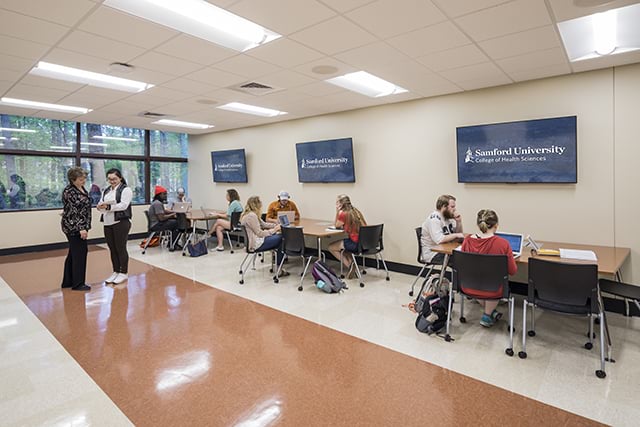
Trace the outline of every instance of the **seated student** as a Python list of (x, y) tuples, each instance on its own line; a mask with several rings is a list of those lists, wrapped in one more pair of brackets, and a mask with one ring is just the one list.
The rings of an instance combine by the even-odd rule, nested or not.
[(175, 203), (186, 203), (190, 204), (192, 203), (191, 199), (186, 196), (186, 193), (184, 188), (181, 187), (176, 190), (176, 197), (174, 201), (172, 203), (172, 208)]
[(291, 211), (295, 212), (295, 221), (298, 221), (300, 218), (300, 214), (298, 209), (295, 203), (291, 200), (288, 192), (282, 190), (278, 195), (278, 200), (271, 202), (268, 207), (266, 217), (266, 221), (272, 223), (279, 223), (278, 212), (285, 211)]
[(421, 239), (422, 253), (422, 261), (426, 263), (441, 264), (444, 260), (444, 254), (434, 252), (430, 249), (440, 244), (464, 238), (461, 215), (456, 210), (456, 198), (450, 195), (442, 195), (437, 199), (436, 206), (436, 210), (429, 215), (422, 225), (422, 235)]
[[(341, 241), (334, 242), (327, 247), (337, 260), (341, 260), (341, 251), (344, 250), (351, 253), (356, 253), (358, 244), (360, 227), (367, 225), (363, 215), (359, 210), (352, 205), (349, 196), (343, 194), (338, 196), (336, 202), (336, 206), (335, 227), (343, 229), (349, 236)], [(342, 258), (342, 262), (348, 273), (347, 278), (351, 279), (357, 276), (355, 270), (351, 270), (353, 261), (351, 256), (345, 254)]]
[[(509, 275), (514, 275), (517, 271), (517, 267), (510, 244), (504, 239), (494, 234), (498, 228), (498, 215), (492, 210), (480, 210), (477, 215), (477, 224), (480, 232), (466, 237), (461, 246), (462, 251), (467, 252), (485, 254), (507, 255)], [(499, 301), (503, 294), (502, 289), (494, 293), (489, 292), (466, 290), (463, 283), (462, 288), (467, 294), (485, 298), (495, 296), (496, 299), (486, 300), (478, 300), (484, 309), (484, 313), (480, 321), (481, 326), (490, 327), (502, 316), (496, 309)]]
[(243, 210), (238, 192), (234, 189), (228, 189), (226, 192), (226, 198), (228, 205), (227, 213), (219, 213), (218, 218), (210, 229), (209, 234), (211, 237), (215, 233), (217, 237), (217, 244), (216, 251), (224, 251), (223, 240), (223, 233), (225, 229), (230, 229), (231, 225), (230, 221), (233, 212), (242, 212)]
[(165, 209), (164, 205), (167, 201), (167, 191), (164, 187), (157, 185), (154, 190), (154, 197), (149, 209), (149, 215), (151, 228), (150, 229), (157, 232), (169, 230), (171, 234), (170, 239), (170, 251), (174, 251), (174, 233), (178, 228), (177, 214)]
[[(281, 249), (282, 237), (278, 232), (282, 229), (279, 224), (270, 223), (266, 222), (261, 219), (262, 203), (258, 196), (253, 196), (248, 199), (241, 217), (241, 224), (245, 227), (248, 239), (247, 245), (250, 251), (259, 250), (266, 250), (278, 248), (277, 253), (277, 262), (279, 266), (284, 254)], [(289, 273), (282, 269), (279, 276), (280, 277), (289, 275)]]

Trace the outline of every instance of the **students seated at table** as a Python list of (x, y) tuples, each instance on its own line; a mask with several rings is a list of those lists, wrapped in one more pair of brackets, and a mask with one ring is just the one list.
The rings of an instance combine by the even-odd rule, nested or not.
[(178, 227), (177, 214), (165, 209), (164, 205), (167, 201), (167, 191), (163, 186), (157, 185), (154, 189), (154, 197), (149, 209), (149, 215), (151, 230), (158, 232), (167, 230), (170, 231), (170, 251), (175, 251), (174, 242), (175, 237), (174, 234)]
[(461, 216), (456, 210), (456, 197), (449, 195), (440, 195), (436, 202), (436, 210), (431, 213), (426, 219), (422, 225), (422, 235), (421, 239), (422, 251), (422, 261), (426, 263), (441, 264), (444, 260), (444, 254), (434, 252), (430, 249), (442, 243), (449, 242), (458, 239), (464, 239), (462, 220)]
[(217, 213), (218, 218), (209, 230), (209, 234), (211, 237), (215, 233), (217, 237), (217, 244), (216, 251), (224, 251), (223, 241), (224, 243), (223, 233), (225, 229), (231, 229), (230, 220), (233, 212), (242, 212), (243, 210), (238, 192), (234, 189), (228, 189), (226, 192), (226, 198), (228, 205), (226, 213)]
[[(248, 199), (240, 220), (241, 224), (245, 227), (248, 239), (247, 245), (250, 251), (263, 251), (278, 248), (277, 253), (277, 263), (279, 265), (284, 255), (281, 248), (282, 236), (277, 234), (280, 230), (280, 225), (263, 221), (261, 218), (262, 208), (262, 203), (258, 196), (253, 196)], [(285, 270), (281, 270), (279, 277), (290, 275)]]
[[(514, 275), (517, 271), (517, 267), (510, 244), (504, 238), (494, 235), (498, 228), (498, 217), (495, 211), (483, 209), (478, 212), (477, 217), (477, 223), (480, 233), (468, 235), (462, 243), (461, 250), (467, 252), (486, 254), (506, 255), (508, 263), (508, 271), (509, 275)], [(502, 288), (494, 293), (465, 289), (464, 284), (461, 285), (464, 291), (469, 294), (485, 298), (495, 296), (496, 299), (484, 300), (479, 300), (480, 305), (484, 308), (484, 312), (479, 324), (486, 327), (491, 327), (501, 315), (496, 309), (499, 301), (503, 294)]]
[(271, 202), (268, 207), (266, 215), (266, 221), (272, 223), (279, 223), (278, 212), (285, 211), (293, 211), (295, 214), (295, 221), (298, 221), (300, 218), (300, 214), (298, 209), (296, 205), (290, 198), (290, 194), (286, 191), (282, 190), (278, 195), (278, 200)]
[[(328, 249), (339, 261), (341, 258), (341, 251), (344, 250), (351, 253), (357, 252), (360, 227), (367, 225), (363, 214), (356, 208), (351, 203), (349, 196), (342, 194), (337, 197), (336, 206), (335, 227), (342, 229), (347, 233), (348, 237), (340, 241), (335, 242), (329, 245)], [(347, 278), (352, 280), (356, 275), (355, 269), (351, 270), (353, 261), (350, 255), (344, 254), (341, 261), (348, 272)]]

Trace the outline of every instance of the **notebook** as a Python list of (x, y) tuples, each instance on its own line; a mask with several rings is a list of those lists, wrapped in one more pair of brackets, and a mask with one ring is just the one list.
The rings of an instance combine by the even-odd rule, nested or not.
[(279, 219), (283, 215), (287, 217), (288, 221), (288, 225), (295, 222), (295, 212), (293, 211), (280, 211), (278, 212), (277, 213)]
[(522, 234), (498, 232), (494, 235), (504, 238), (510, 244), (512, 251), (514, 257), (517, 257), (521, 255), (523, 247), (523, 241), (524, 239)]
[(184, 213), (188, 212), (191, 206), (191, 204), (186, 202), (175, 202), (172, 207), (172, 211), (176, 213)]

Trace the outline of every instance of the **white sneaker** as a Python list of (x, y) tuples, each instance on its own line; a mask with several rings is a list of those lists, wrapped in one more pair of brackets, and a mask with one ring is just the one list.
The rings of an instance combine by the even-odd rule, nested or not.
[(114, 283), (114, 281), (118, 275), (118, 273), (114, 272), (106, 279), (105, 278), (105, 283), (109, 284), (110, 283)]
[(115, 278), (113, 281), (114, 284), (120, 284), (128, 280), (128, 276), (127, 274), (119, 273)]
[(220, 252), (224, 251), (224, 247), (222, 246), (218, 246), (214, 249), (216, 249), (216, 251)]

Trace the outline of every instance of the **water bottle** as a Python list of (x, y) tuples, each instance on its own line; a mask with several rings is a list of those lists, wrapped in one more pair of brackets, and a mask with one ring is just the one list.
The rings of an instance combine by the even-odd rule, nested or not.
[(319, 280), (315, 283), (319, 290), (320, 289), (327, 293), (331, 293), (331, 290), (329, 286), (322, 280)]

